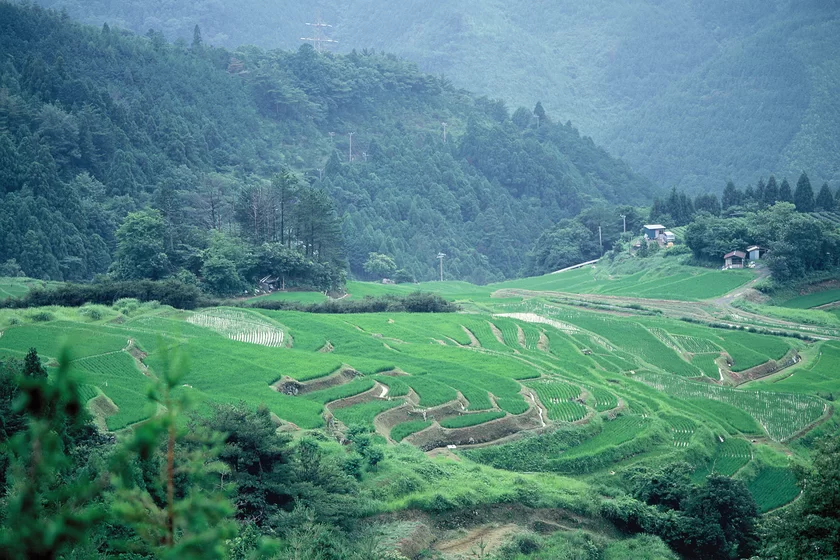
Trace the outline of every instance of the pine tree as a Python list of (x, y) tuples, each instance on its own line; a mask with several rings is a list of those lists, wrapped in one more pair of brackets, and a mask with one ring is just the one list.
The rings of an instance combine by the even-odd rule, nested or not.
[(794, 195), (794, 201), (797, 211), (805, 213), (806, 212), (814, 212), (815, 204), (813, 190), (807, 175), (803, 172), (798, 180), (796, 189)]
[(778, 202), (788, 202), (793, 203), (793, 192), (790, 187), (790, 183), (787, 182), (787, 179), (782, 179), (782, 183), (779, 187), (779, 197), (775, 200)]
[(820, 190), (815, 202), (816, 208), (821, 211), (833, 211), (835, 208), (835, 200), (829, 188), (828, 183), (824, 183)]
[[(0, 507), (0, 517), (4, 521), (0, 530), (0, 557), (12, 559), (47, 559), (68, 558), (73, 549), (85, 545), (97, 523), (105, 519), (105, 512), (97, 499), (106, 484), (104, 475), (94, 480), (74, 476), (73, 465), (67, 451), (68, 445), (72, 445), (74, 434), (79, 434), (89, 422), (80, 393), (80, 385), (68, 369), (71, 359), (64, 348), (58, 361), (61, 365), (53, 381), (39, 375), (22, 377), (14, 413), (23, 413), (27, 428), (16, 433), (8, 443), (10, 463), (5, 496)], [(30, 350), (30, 355), (37, 361), (37, 354)]]
[[(186, 363), (179, 357), (165, 354), (158, 382), (149, 394), (149, 399), (158, 406), (158, 414), (133, 430), (113, 458), (114, 480), (117, 500), (112, 505), (113, 513), (136, 533), (145, 544), (146, 552), (157, 558), (176, 559), (225, 558), (224, 541), (236, 535), (236, 526), (232, 519), (235, 510), (226, 495), (230, 489), (224, 480), (229, 469), (217, 459), (222, 450), (223, 436), (206, 430), (187, 430), (181, 419), (189, 407), (188, 396), (178, 390), (187, 371)], [(161, 468), (148, 473), (146, 485), (137, 485), (135, 467), (139, 463), (157, 463)]]
[(200, 29), (197, 23), (194, 28), (193, 38), (192, 43), (192, 50), (197, 51), (201, 50), (203, 46), (203, 43)]
[(782, 182), (779, 188), (779, 193), (776, 201), (783, 202), (788, 202), (793, 203), (793, 196), (791, 188), (786, 178)]
[(28, 378), (37, 379), (47, 379), (47, 372), (41, 363), (36, 348), (32, 347), (29, 350), (25, 358), (24, 363), (23, 375)]
[(769, 206), (775, 204), (779, 199), (779, 189), (775, 178), (772, 174), (768, 180), (767, 184), (764, 191), (764, 195), (763, 199), (765, 204)]
[(755, 201), (759, 203), (759, 205), (763, 205), (765, 196), (766, 185), (762, 177), (759, 181), (756, 187), (754, 195)]
[(546, 113), (540, 101), (538, 101), (534, 109), (533, 114), (537, 117), (538, 121), (538, 127), (548, 122), (547, 120)]
[(737, 189), (732, 181), (728, 181), (723, 193), (721, 200), (721, 206), (723, 210), (725, 210), (731, 207), (739, 205), (741, 201), (741, 193)]

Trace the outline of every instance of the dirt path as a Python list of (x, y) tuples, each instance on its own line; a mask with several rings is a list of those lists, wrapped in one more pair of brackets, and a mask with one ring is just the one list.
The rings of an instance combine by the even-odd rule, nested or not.
[[(470, 530), (463, 536), (435, 544), (433, 548), (443, 554), (444, 558), (454, 559), (472, 557), (485, 557), (500, 547), (506, 539), (519, 530), (518, 526), (514, 524), (506, 524), (501, 526), (493, 525), (480, 526)], [(483, 552), (483, 556), (478, 555)]]

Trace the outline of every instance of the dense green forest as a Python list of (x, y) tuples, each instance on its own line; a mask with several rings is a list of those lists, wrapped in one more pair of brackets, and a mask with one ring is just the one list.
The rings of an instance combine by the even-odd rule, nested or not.
[[(752, 182), (774, 171), (792, 175), (809, 168), (815, 180), (837, 185), (840, 175), (836, 154), (840, 124), (840, 106), (834, 93), (840, 84), (840, 56), (834, 47), (840, 27), (840, 7), (835, 0), (750, 0), (734, 2), (723, 0), (599, 0), (585, 3), (567, 0), (537, 6), (527, 2), (429, 3), (411, 0), (395, 4), (377, 0), (332, 0), (318, 3), (330, 37), (340, 42), (329, 47), (339, 52), (368, 48), (390, 51), (418, 63), (423, 71), (446, 76), (459, 86), (530, 107), (540, 98), (549, 112), (564, 122), (570, 118), (579, 128), (644, 174), (662, 184), (696, 192), (721, 189), (721, 181)], [(191, 40), (195, 23), (200, 25), (208, 42), (233, 48), (245, 43), (268, 47), (296, 48), (302, 37), (312, 37), (316, 6), (302, 0), (269, 5), (259, 0), (175, 3), (150, 0), (108, 1), (40, 0), (42, 4), (67, 9), (71, 15), (98, 26), (106, 21), (144, 34), (150, 28), (163, 31), (170, 39)]]
[(340, 272), (347, 262), (352, 273), (365, 276), (364, 265), (371, 252), (389, 255), (408, 278), (434, 278), (438, 251), (447, 253), (445, 276), (483, 282), (514, 276), (524, 268), (526, 253), (542, 230), (597, 201), (607, 204), (643, 203), (652, 197), (652, 186), (567, 124), (554, 123), (541, 107), (510, 112), (502, 102), (473, 96), (392, 56), (363, 51), (344, 55), (320, 54), (307, 44), (294, 51), (264, 51), (250, 46), (233, 52), (207, 45), (197, 27), (190, 42), (169, 43), (158, 30), (139, 37), (106, 25), (96, 28), (78, 25), (56, 12), (0, 2), (0, 52), (5, 54), (0, 70), (0, 220), (0, 262), (31, 277), (80, 281), (108, 271), (119, 279), (176, 275), (189, 282), (212, 277), (215, 291), (231, 292), (271, 274), (326, 289), (341, 283)]

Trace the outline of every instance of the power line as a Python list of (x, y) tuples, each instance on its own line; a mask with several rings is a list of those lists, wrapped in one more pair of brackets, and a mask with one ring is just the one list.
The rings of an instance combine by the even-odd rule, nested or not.
[(316, 52), (321, 53), (323, 49), (322, 44), (338, 43), (338, 41), (328, 38), (325, 33), (325, 28), (332, 28), (333, 26), (326, 23), (321, 19), (320, 12), (317, 12), (315, 23), (306, 23), (306, 25), (312, 27), (314, 30), (314, 37), (302, 37), (301, 41), (308, 41), (314, 44)]

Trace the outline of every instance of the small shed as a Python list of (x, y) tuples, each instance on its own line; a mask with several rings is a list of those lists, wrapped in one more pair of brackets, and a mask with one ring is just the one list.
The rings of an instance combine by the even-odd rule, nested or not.
[(745, 252), (736, 250), (726, 254), (724, 257), (725, 261), (724, 268), (744, 268), (744, 261), (747, 256)]
[(665, 232), (665, 226), (658, 224), (648, 224), (643, 226), (644, 234), (647, 239), (652, 240), (656, 239)]
[(749, 260), (754, 261), (760, 260), (764, 255), (766, 253), (766, 249), (759, 247), (761, 246), (754, 245), (747, 248), (747, 252), (748, 254)]

